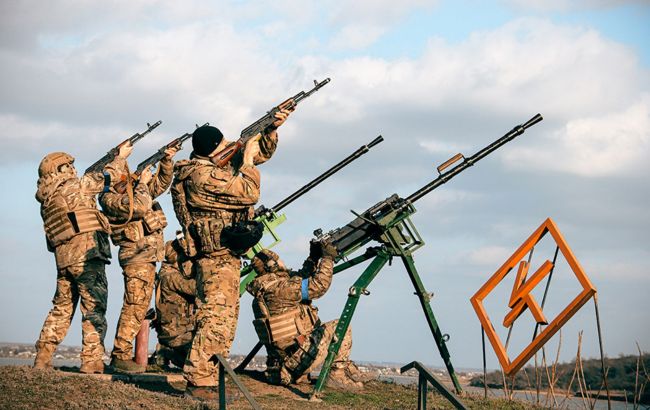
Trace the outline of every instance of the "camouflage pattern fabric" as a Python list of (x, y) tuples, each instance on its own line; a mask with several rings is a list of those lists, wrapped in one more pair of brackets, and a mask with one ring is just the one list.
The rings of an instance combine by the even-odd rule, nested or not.
[[(120, 237), (119, 246), (119, 263), (123, 267), (124, 285), (124, 292), (123, 304), (117, 326), (112, 357), (122, 360), (132, 360), (133, 340), (140, 327), (150, 303), (154, 285), (156, 263), (164, 258), (164, 242), (162, 230), (163, 226), (152, 232), (146, 231), (142, 221), (147, 213), (153, 212), (154, 198), (164, 193), (171, 183), (173, 171), (173, 162), (166, 158), (160, 161), (157, 172), (148, 184), (137, 184), (133, 191), (133, 204), (130, 203), (129, 195), (112, 190), (100, 196), (100, 205), (111, 223), (115, 225), (112, 237)], [(132, 215), (126, 226), (122, 226), (127, 220), (132, 210)]]
[[(80, 234), (53, 248), (48, 244), (48, 249), (54, 252), (57, 268), (57, 289), (52, 302), (53, 306), (46, 319), (36, 345), (37, 350), (42, 350), (44, 346), (54, 347), (62, 342), (67, 332), (79, 300), (81, 299), (82, 323), (82, 363), (88, 363), (102, 359), (104, 352), (104, 341), (106, 326), (107, 283), (105, 273), (105, 267), (111, 256), (107, 232), (95, 231)], [(57, 200), (68, 212), (87, 209), (96, 209), (96, 196), (104, 190), (105, 176), (102, 172), (85, 174), (80, 178), (76, 178), (76, 172), (46, 174), (38, 179), (36, 197), (41, 206), (41, 210), (52, 201)], [(122, 174), (126, 172), (126, 160), (118, 157), (106, 166), (104, 171), (112, 181), (118, 181)]]
[(195, 312), (196, 282), (193, 275), (191, 260), (183, 263), (171, 263), (167, 257), (158, 274), (156, 286), (156, 329), (158, 337), (158, 341), (161, 346), (173, 349), (190, 344), (196, 324)]
[(104, 340), (107, 326), (105, 316), (107, 304), (107, 284), (104, 261), (99, 259), (92, 259), (83, 264), (72, 265), (58, 271), (56, 292), (52, 301), (53, 305), (45, 321), (36, 344), (37, 350), (41, 350), (46, 344), (56, 346), (62, 342), (68, 330), (75, 312), (77, 304), (81, 299), (82, 327), (82, 345), (81, 360), (83, 364), (102, 360), (104, 352)]
[(124, 292), (123, 304), (117, 326), (112, 357), (122, 360), (132, 360), (133, 341), (141, 326), (141, 323), (148, 309), (152, 297), (155, 274), (155, 263), (144, 263), (142, 264), (132, 264), (125, 267), (123, 272), (125, 293)]
[(201, 258), (196, 261), (197, 279), (197, 304), (198, 308), (196, 317), (197, 325), (191, 348), (184, 367), (185, 379), (194, 386), (214, 386), (218, 384), (217, 366), (209, 360), (215, 353), (226, 357), (234, 340), (239, 310), (239, 284), (241, 264), (239, 258), (227, 252), (227, 254)]
[[(311, 300), (323, 296), (329, 288), (333, 273), (333, 261), (326, 256), (315, 263), (308, 258), (300, 271), (292, 271), (285, 268), (272, 273), (266, 273), (257, 277), (248, 285), (247, 290), (254, 296), (253, 309), (256, 320), (264, 318), (267, 311), (271, 318), (300, 308), (299, 312), (308, 312), (317, 318), (317, 309), (311, 305)], [(338, 319), (322, 324), (316, 319), (316, 326), (311, 328), (306, 315), (302, 314), (296, 318), (299, 329), (311, 329), (295, 338), (291, 345), (281, 347), (274, 344), (265, 344), (267, 351), (267, 376), (271, 383), (288, 385), (322, 365), (327, 355), (327, 350), (333, 337)], [(349, 357), (352, 344), (351, 327), (345, 334), (340, 350), (333, 363), (332, 368), (345, 368), (350, 364)], [(307, 279), (308, 300), (303, 299), (302, 287), (303, 279)]]

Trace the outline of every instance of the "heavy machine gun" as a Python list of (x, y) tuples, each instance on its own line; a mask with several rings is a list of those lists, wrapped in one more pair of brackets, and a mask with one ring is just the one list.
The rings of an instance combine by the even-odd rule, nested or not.
[[(264, 225), (264, 234), (266, 238), (271, 238), (272, 242), (265, 245), (261, 241), (252, 248), (246, 255), (249, 259), (253, 258), (255, 254), (263, 249), (269, 249), (281, 241), (274, 229), (286, 220), (286, 216), (278, 213), (284, 208), (340, 170), (366, 153), (372, 148), (383, 141), (381, 134), (369, 143), (360, 147), (354, 152), (344, 159), (287, 197), (271, 208), (267, 208), (262, 205), (256, 209), (254, 219)], [(250, 265), (246, 265), (241, 271), (240, 296), (246, 291), (246, 285), (252, 281), (255, 277), (255, 272)]]
[(158, 121), (152, 125), (148, 123), (147, 124), (148, 129), (141, 133), (136, 133), (130, 137), (123, 141), (115, 147), (111, 149), (101, 158), (85, 170), (85, 173), (94, 172), (102, 172), (108, 163), (112, 162), (118, 154), (119, 150), (122, 146), (130, 143), (132, 145), (139, 141), (156, 128), (163, 123), (162, 121)]
[(229, 144), (221, 151), (214, 155), (212, 161), (219, 166), (222, 167), (229, 163), (233, 156), (246, 145), (247, 141), (253, 137), (270, 129), (274, 129), (273, 124), (277, 119), (275, 116), (276, 113), (283, 109), (293, 110), (300, 102), (308, 97), (330, 82), (330, 78), (327, 78), (320, 82), (314, 80), (314, 87), (307, 91), (301, 91), (295, 95), (287, 99), (278, 105), (272, 108), (264, 115), (256, 121), (242, 130), (239, 139)]
[[(449, 335), (443, 335), (438, 325), (429, 302), (432, 296), (425, 289), (416, 269), (412, 253), (425, 244), (410, 218), (416, 211), (413, 203), (445, 183), (497, 149), (522, 134), (525, 130), (543, 119), (539, 113), (526, 123), (516, 126), (502, 137), (469, 157), (458, 154), (446, 161), (437, 168), (439, 176), (406, 198), (394, 194), (361, 213), (353, 212), (356, 218), (343, 227), (324, 233), (319, 229), (314, 232), (317, 240), (327, 240), (337, 248), (338, 254), (336, 261), (345, 261), (334, 268), (335, 274), (372, 258), (372, 261), (349, 290), (348, 299), (341, 315), (321, 371), (312, 395), (313, 399), (322, 390), (329, 374), (331, 365), (340, 348), (361, 295), (369, 295), (367, 287), (387, 262), (396, 256), (402, 260), (412, 282), (426, 317), (430, 329), (455, 388), (459, 394), (462, 390), (455, 373), (445, 342), (449, 339)], [(372, 241), (378, 242), (379, 246), (367, 248), (364, 254), (349, 260), (348, 256)], [(446, 169), (461, 159), (464, 160), (450, 169)]]

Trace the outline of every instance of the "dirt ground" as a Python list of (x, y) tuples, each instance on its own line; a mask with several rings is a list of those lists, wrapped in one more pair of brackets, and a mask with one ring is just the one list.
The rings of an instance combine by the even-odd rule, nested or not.
[[(212, 409), (218, 409), (218, 403), (199, 402), (183, 397), (185, 383), (179, 374), (166, 375), (156, 374), (134, 377), (103, 375), (84, 375), (77, 373), (75, 368), (62, 370), (35, 370), (25, 366), (2, 366), (0, 370), (0, 409)], [(269, 385), (263, 381), (260, 374), (252, 372), (240, 378), (262, 409), (348, 409), (352, 408), (375, 409), (417, 409), (417, 388), (375, 381), (367, 383), (363, 390), (355, 391), (345, 391), (326, 388), (319, 403), (308, 400), (314, 385), (306, 384), (288, 387)], [(471, 409), (527, 409), (532, 407), (523, 403), (500, 400), (484, 400), (466, 396), (461, 399)], [(226, 386), (230, 397), (229, 409), (247, 409), (251, 407), (243, 396), (237, 392), (235, 385), (230, 380)], [(429, 392), (427, 408), (446, 409), (454, 408), (443, 396)]]

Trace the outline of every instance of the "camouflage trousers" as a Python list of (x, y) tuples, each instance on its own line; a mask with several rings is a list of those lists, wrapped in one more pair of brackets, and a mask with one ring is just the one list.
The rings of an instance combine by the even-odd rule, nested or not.
[[(301, 344), (290, 347), (281, 352), (269, 352), (269, 357), (276, 357), (280, 358), (276, 366), (271, 365), (267, 375), (271, 383), (287, 385), (297, 380), (302, 376), (314, 371), (323, 364), (327, 356), (329, 346), (334, 336), (338, 320), (333, 320), (320, 325), (315, 328)], [(348, 327), (339, 351), (332, 364), (332, 369), (339, 368), (346, 368), (349, 364), (349, 357), (352, 346), (352, 338), (351, 327)]]
[(102, 360), (104, 352), (104, 339), (107, 326), (105, 316), (107, 304), (107, 282), (105, 272), (105, 262), (98, 259), (93, 259), (83, 263), (58, 270), (56, 291), (52, 301), (53, 305), (45, 321), (36, 345), (37, 351), (48, 345), (56, 346), (62, 342), (70, 325), (78, 303), (81, 298), (80, 308), (82, 315), (82, 346), (81, 359), (82, 363), (89, 363)]
[(153, 263), (138, 263), (125, 266), (123, 271), (124, 279), (124, 293), (123, 304), (117, 326), (112, 357), (122, 360), (131, 360), (133, 356), (133, 341), (141, 326), (142, 321), (150, 304), (154, 286), (155, 272), (156, 265)]
[(186, 381), (195, 386), (216, 386), (218, 382), (217, 366), (209, 359), (215, 354), (227, 356), (234, 339), (239, 311), (239, 284), (241, 263), (239, 257), (229, 254), (223, 255), (204, 257), (196, 261), (197, 271), (197, 312), (196, 319), (197, 327), (192, 341), (192, 345), (183, 369)]

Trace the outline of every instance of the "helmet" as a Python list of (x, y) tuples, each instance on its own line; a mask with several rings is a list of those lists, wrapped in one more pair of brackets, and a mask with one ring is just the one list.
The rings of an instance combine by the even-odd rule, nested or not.
[(255, 256), (251, 261), (251, 265), (259, 275), (264, 275), (264, 274), (277, 272), (280, 268), (279, 260), (279, 256), (274, 252), (267, 249), (263, 249), (255, 255)]
[(215, 150), (222, 140), (224, 136), (218, 128), (211, 126), (201, 126), (195, 130), (192, 136), (192, 144), (194, 153), (198, 155), (206, 157)]
[(59, 173), (59, 167), (66, 164), (71, 164), (74, 162), (74, 158), (70, 155), (64, 152), (54, 152), (45, 156), (41, 162), (38, 169), (39, 177), (43, 177), (49, 174)]
[(238, 255), (244, 254), (252, 247), (259, 242), (263, 235), (264, 226), (262, 223), (255, 221), (246, 221), (244, 222), (239, 222), (229, 226), (224, 227), (221, 233), (220, 238), (221, 244), (229, 249), (234, 253)]

